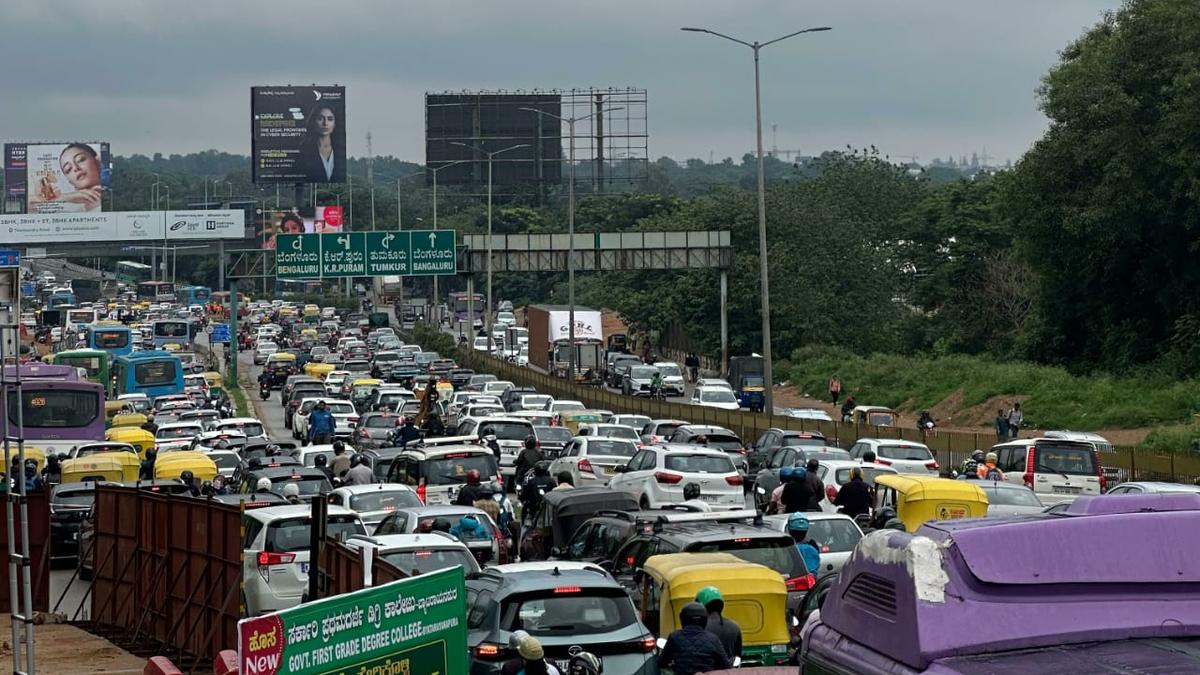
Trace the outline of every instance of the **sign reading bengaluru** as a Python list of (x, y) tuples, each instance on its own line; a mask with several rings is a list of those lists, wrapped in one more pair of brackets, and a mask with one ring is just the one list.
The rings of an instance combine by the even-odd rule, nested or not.
[(343, 673), (358, 675), (458, 675), (467, 673), (465, 576), (460, 566), (306, 604), (261, 617), (242, 619), (238, 625), (238, 659), (241, 675), (320, 675)]
[(329, 277), (401, 275), (409, 276), (454, 275), (457, 270), (455, 230), (414, 230), (406, 231), (345, 232), (317, 234), (279, 234), (275, 236), (276, 276), (283, 279), (312, 279)]

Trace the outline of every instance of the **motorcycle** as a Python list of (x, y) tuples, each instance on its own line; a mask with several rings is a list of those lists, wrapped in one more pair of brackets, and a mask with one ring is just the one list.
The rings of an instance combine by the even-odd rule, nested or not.
[(269, 399), (270, 397), (271, 388), (267, 382), (263, 382), (260, 386), (260, 395), (261, 399), (265, 401)]

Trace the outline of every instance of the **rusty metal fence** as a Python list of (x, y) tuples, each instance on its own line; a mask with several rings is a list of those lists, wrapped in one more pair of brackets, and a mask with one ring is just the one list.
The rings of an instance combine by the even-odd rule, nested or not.
[[(322, 548), (321, 559), (317, 569), (319, 576), (318, 586), (323, 598), (361, 590), (364, 586), (364, 569), (366, 562), (363, 549), (350, 547), (333, 538), (327, 538)], [(371, 559), (371, 585), (375, 586), (408, 577), (408, 575), (391, 563), (380, 557), (374, 555)]]
[[(49, 611), (51, 555), (50, 508), (47, 492), (31, 492), (27, 495), (30, 565), (32, 606), (35, 611)], [(0, 605), (8, 608), (10, 591), (9, 580), (9, 565), (0, 565)], [(0, 542), (8, 540), (7, 519), (0, 517)], [(16, 542), (19, 552), (21, 532), (18, 526)], [(19, 593), (22, 585), (17, 583)]]
[(241, 535), (241, 511), (236, 507), (189, 497), (170, 496), (132, 488), (99, 485), (96, 491), (95, 521), (93, 554), (92, 619), (95, 624), (118, 631), (130, 644), (159, 643), (163, 652), (181, 663), (186, 655), (195, 660), (205, 659), (236, 642), (236, 625), (240, 615)]
[[(788, 416), (728, 410), (623, 395), (600, 387), (578, 384), (505, 361), (471, 349), (459, 349), (458, 363), (479, 372), (490, 373), (521, 386), (531, 386), (558, 399), (578, 400), (588, 407), (620, 413), (645, 415), (654, 419), (681, 419), (691, 423), (721, 426), (735, 432), (746, 442), (752, 442), (770, 428), (819, 432), (835, 446), (846, 448), (859, 438), (895, 438), (926, 443), (944, 470), (956, 467), (976, 449), (987, 450), (997, 442), (995, 434), (942, 431), (924, 434), (914, 428), (880, 427), (862, 424), (796, 418)], [(1164, 480), (1174, 482), (1193, 482), (1200, 478), (1200, 456), (1158, 452), (1140, 448), (1117, 448), (1112, 452), (1100, 452), (1101, 463), (1111, 469), (1119, 480)]]

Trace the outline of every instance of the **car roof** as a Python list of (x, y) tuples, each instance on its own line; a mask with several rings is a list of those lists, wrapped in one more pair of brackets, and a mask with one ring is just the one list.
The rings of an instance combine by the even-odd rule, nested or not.
[(730, 429), (716, 425), (698, 424), (692, 424), (688, 423), (680, 427), (678, 431), (688, 432), (700, 434), (719, 433), (724, 433), (737, 436), (737, 434)]
[[(246, 511), (245, 516), (267, 523), (277, 520), (300, 517), (309, 517), (312, 513), (312, 506), (307, 504), (299, 505), (288, 505), (272, 506)], [(327, 516), (356, 516), (356, 512), (344, 507), (333, 505), (327, 505)]]
[(256, 423), (262, 425), (263, 423), (258, 418), (250, 417), (232, 417), (230, 418), (226, 418), (219, 421), (220, 424), (239, 423)]
[(604, 569), (595, 564), (570, 561), (540, 561), (505, 564), (486, 568), (474, 578), (495, 581), (501, 585), (500, 592), (507, 595), (552, 589), (563, 585), (580, 586), (592, 588), (619, 589), (623, 588)]
[(676, 540), (685, 546), (698, 541), (708, 542), (718, 539), (743, 538), (778, 538), (782, 533), (772, 528), (739, 522), (685, 521), (687, 522), (666, 522), (654, 534)]
[(457, 549), (469, 552), (470, 550), (463, 542), (446, 532), (433, 531), (426, 533), (393, 534), (372, 536), (356, 535), (349, 537), (344, 543), (350, 546), (372, 547), (382, 552), (409, 550), (418, 550), (434, 548), (447, 549)]
[(1144, 487), (1159, 489), (1166, 491), (1187, 492), (1200, 492), (1200, 486), (1162, 481), (1127, 481), (1118, 485), (1134, 485)]
[(333, 490), (332, 492), (341, 494), (356, 495), (370, 492), (391, 491), (400, 491), (415, 492), (412, 488), (407, 485), (398, 483), (372, 483), (372, 484), (348, 486), (344, 485)]
[(929, 449), (926, 444), (916, 441), (912, 441), (904, 439), (884, 438), (860, 438), (855, 442), (862, 442), (874, 445), (890, 445), (919, 447)]
[(714, 456), (724, 457), (728, 458), (729, 454), (722, 450), (694, 444), (678, 443), (669, 443), (667, 444), (652, 446), (648, 446), (643, 449), (659, 452), (663, 454), (669, 454), (673, 452)]
[(254, 469), (249, 472), (257, 478), (273, 478), (281, 476), (289, 477), (294, 475), (303, 478), (325, 478), (326, 476), (323, 471), (315, 467), (309, 467), (298, 464), (280, 466), (271, 466)]

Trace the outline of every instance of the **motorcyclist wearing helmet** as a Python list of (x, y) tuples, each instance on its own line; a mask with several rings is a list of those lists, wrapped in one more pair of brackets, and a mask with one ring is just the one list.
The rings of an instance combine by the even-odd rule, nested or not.
[(788, 522), (788, 533), (792, 538), (805, 563), (807, 570), (810, 574), (814, 574), (820, 569), (820, 555), (816, 545), (810, 540), (806, 540), (809, 528), (809, 520), (804, 513), (797, 512), (790, 515)]
[(601, 660), (596, 656), (588, 652), (581, 652), (571, 657), (568, 664), (567, 675), (603, 675), (603, 665)]
[(256, 491), (261, 492), (271, 492), (272, 483), (270, 479), (266, 477), (262, 477), (257, 481), (256, 486)]
[(1005, 480), (1004, 473), (997, 467), (998, 455), (994, 452), (989, 452), (985, 457), (985, 461), (977, 467), (976, 474), (980, 479), (991, 480)]
[(409, 416), (405, 418), (404, 423), (397, 433), (397, 442), (400, 447), (406, 447), (408, 443), (418, 441), (421, 437), (421, 433), (415, 426), (413, 417)]
[(188, 470), (185, 470), (181, 472), (179, 479), (182, 483), (187, 486), (189, 493), (194, 497), (200, 496), (200, 491), (192, 471)]
[(535, 436), (531, 435), (524, 440), (522, 449), (515, 462), (515, 482), (519, 482), (525, 479), (526, 474), (539, 462), (543, 461), (544, 457), (538, 446), (537, 440)]
[(701, 499), (701, 488), (697, 483), (689, 482), (683, 488), (683, 492), (684, 502), (680, 505), (685, 507), (690, 511), (710, 512), (712, 507)]
[(972, 479), (978, 477), (978, 468), (983, 465), (985, 461), (985, 456), (983, 451), (979, 449), (975, 449), (971, 454), (969, 458), (965, 459), (962, 463), (959, 470), (959, 474), (967, 478)]
[(783, 490), (791, 480), (794, 469), (790, 466), (785, 466), (780, 469), (778, 486), (772, 491), (768, 507), (768, 513), (776, 514), (784, 512), (781, 499)]
[(553, 490), (556, 486), (554, 479), (549, 475), (548, 466), (544, 461), (533, 466), (533, 476), (526, 481), (522, 487), (521, 494), (521, 499), (523, 506), (523, 518), (527, 523), (534, 518), (540, 508), (544, 495)]
[(793, 470), (790, 482), (786, 484), (781, 495), (781, 501), (785, 513), (793, 513), (807, 510), (812, 498), (812, 489), (807, 479), (807, 469), (803, 466), (795, 466)]
[(708, 614), (703, 605), (693, 602), (685, 605), (680, 612), (680, 628), (669, 635), (658, 659), (659, 668), (670, 668), (675, 675), (693, 675), (732, 667), (732, 663), (719, 639), (707, 631)]
[(480, 498), (481, 490), (481, 477), (478, 469), (469, 469), (466, 473), (466, 483), (459, 491), (453, 504), (461, 506), (473, 506), (475, 501)]
[(323, 454), (317, 454), (314, 458), (314, 466), (323, 472), (328, 480), (332, 480), (334, 476), (328, 465), (328, 458)]
[(703, 605), (708, 614), (706, 627), (706, 631), (718, 638), (725, 650), (726, 654), (731, 661), (740, 657), (742, 652), (742, 632), (739, 625), (731, 619), (723, 617), (724, 601), (719, 589), (714, 586), (708, 586), (701, 589), (697, 594), (695, 601)]
[(347, 471), (345, 478), (345, 485), (368, 485), (374, 483), (374, 475), (371, 469), (369, 458), (356, 454), (351, 461), (351, 469)]

